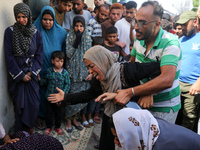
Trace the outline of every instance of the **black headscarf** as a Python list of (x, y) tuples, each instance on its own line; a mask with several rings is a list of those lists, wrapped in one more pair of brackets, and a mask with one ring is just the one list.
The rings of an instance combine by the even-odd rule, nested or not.
[(29, 6), (23, 3), (19, 3), (14, 6), (14, 13), (16, 21), (17, 21), (17, 17), (19, 13), (21, 13), (25, 15), (28, 19), (28, 21), (26, 25), (24, 26), (17, 22), (13, 25), (13, 51), (14, 55), (18, 56), (22, 56), (27, 55), (31, 44), (32, 36), (34, 35), (35, 31), (35, 27), (32, 23), (32, 17), (31, 12)]
[[(77, 15), (79, 16), (75, 16), (73, 20), (73, 30), (75, 26), (75, 25), (77, 22), (81, 22), (84, 28), (85, 28), (85, 20), (83, 16)], [(79, 29), (76, 33), (76, 38), (73, 45), (74, 48), (78, 48), (78, 45), (81, 43), (82, 33), (80, 33)]]
[(44, 15), (47, 14), (51, 15), (51, 16), (54, 20), (54, 15), (52, 11), (48, 9), (46, 9), (42, 14), (42, 19)]

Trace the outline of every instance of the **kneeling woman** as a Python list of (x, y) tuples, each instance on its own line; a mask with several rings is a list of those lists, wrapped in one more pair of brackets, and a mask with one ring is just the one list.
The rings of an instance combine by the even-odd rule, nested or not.
[(133, 150), (137, 149), (144, 150), (195, 150), (200, 149), (200, 136), (194, 132), (184, 127), (170, 123), (162, 119), (155, 117), (147, 110), (141, 110), (130, 108), (125, 108), (117, 112), (112, 115), (110, 122), (112, 132), (115, 137), (114, 142), (120, 147), (124, 150)]

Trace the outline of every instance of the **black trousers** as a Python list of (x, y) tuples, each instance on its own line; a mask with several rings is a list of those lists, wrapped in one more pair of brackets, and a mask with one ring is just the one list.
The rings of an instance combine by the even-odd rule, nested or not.
[(109, 126), (109, 121), (110, 117), (106, 116), (108, 115), (103, 114), (103, 118), (101, 132), (100, 141), (100, 145), (99, 150), (115, 150), (114, 137), (111, 131), (110, 124)]
[(53, 113), (55, 117), (55, 128), (60, 128), (61, 124), (62, 115), (62, 111), (61, 107), (62, 109), (61, 104), (59, 107), (56, 103), (52, 103), (48, 102), (46, 104), (46, 124), (47, 128), (51, 128), (53, 125)]

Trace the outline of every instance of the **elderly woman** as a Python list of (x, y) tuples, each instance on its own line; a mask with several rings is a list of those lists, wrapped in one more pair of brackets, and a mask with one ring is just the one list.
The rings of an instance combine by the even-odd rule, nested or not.
[[(43, 78), (47, 69), (48, 68), (52, 66), (51, 60), (51, 56), (52, 52), (57, 51), (63, 51), (64, 53), (65, 47), (65, 41), (67, 34), (66, 30), (59, 25), (55, 19), (55, 14), (54, 9), (50, 6), (45, 6), (41, 11), (41, 13), (34, 23), (37, 29), (41, 31), (43, 40), (44, 49), (43, 64), (42, 69), (40, 73), (41, 78)], [(40, 104), (40, 108), (39, 115), (42, 119), (43, 118), (46, 116), (46, 99), (45, 95), (47, 88), (46, 86), (40, 86), (40, 100), (41, 98)], [(40, 129), (44, 129), (44, 127), (40, 122), (37, 122), (36, 127)]]
[(14, 13), (16, 21), (14, 25), (9, 27), (5, 30), (4, 43), (6, 64), (8, 73), (7, 77), (8, 81), (8, 90), (14, 105), (15, 119), (15, 131), (20, 131), (25, 130), (31, 132), (35, 124), (36, 119), (38, 114), (40, 101), (39, 98), (39, 93), (38, 74), (42, 68), (43, 50), (42, 36), (40, 32), (35, 27), (32, 23), (32, 19), (31, 12), (29, 8), (25, 3), (19, 3), (14, 6)]
[[(148, 110), (139, 110), (131, 108), (124, 108), (117, 112), (112, 115), (112, 119), (110, 120), (111, 130), (115, 138), (115, 143), (124, 150), (133, 150), (137, 149), (144, 150), (179, 150), (177, 149), (186, 150), (195, 150), (200, 149), (200, 136), (194, 132), (184, 127), (173, 124), (159, 118), (155, 118)], [(118, 149), (116, 146), (116, 150)]]
[[(139, 85), (139, 80), (148, 77), (153, 78), (160, 74), (159, 63), (155, 62), (147, 63), (143, 64), (135, 63), (128, 63), (120, 64), (117, 60), (116, 56), (111, 52), (105, 48), (101, 46), (94, 46), (88, 50), (85, 54), (83, 59), (85, 64), (89, 71), (89, 73), (93, 75), (93, 78), (91, 82), (91, 86), (88, 90), (73, 94), (65, 94), (62, 90), (58, 89), (59, 93), (57, 94), (51, 94), (48, 99), (54, 103), (65, 100), (66, 104), (84, 103), (88, 101), (97, 97), (103, 93), (110, 92), (117, 92), (117, 90), (125, 88), (132, 87)], [(111, 115), (119, 109), (119, 106), (115, 104), (113, 100), (109, 101), (105, 101), (105, 109), (103, 117), (102, 127), (100, 141), (100, 150), (114, 150), (114, 137), (112, 134), (108, 123)]]

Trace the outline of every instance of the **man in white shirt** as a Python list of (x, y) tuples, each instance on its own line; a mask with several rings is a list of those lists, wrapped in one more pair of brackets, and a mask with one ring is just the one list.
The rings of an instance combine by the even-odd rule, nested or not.
[(134, 41), (134, 35), (133, 31), (134, 27), (132, 24), (133, 21), (135, 17), (137, 5), (137, 3), (133, 1), (128, 1), (130, 2), (126, 3), (126, 17), (121, 19), (115, 23), (115, 27), (117, 28), (118, 32), (118, 37), (119, 41), (121, 41), (126, 43), (126, 45), (123, 49), (124, 51), (127, 55), (130, 54), (130, 45), (131, 41)]

